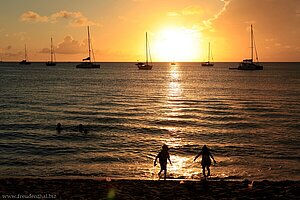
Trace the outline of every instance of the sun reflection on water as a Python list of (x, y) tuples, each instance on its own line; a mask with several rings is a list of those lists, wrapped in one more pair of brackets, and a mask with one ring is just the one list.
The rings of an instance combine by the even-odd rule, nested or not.
[(178, 71), (177, 66), (171, 66), (170, 71), (169, 80), (168, 97), (170, 99), (174, 98), (175, 97), (180, 97), (181, 93), (181, 86), (179, 82), (180, 80), (180, 75)]

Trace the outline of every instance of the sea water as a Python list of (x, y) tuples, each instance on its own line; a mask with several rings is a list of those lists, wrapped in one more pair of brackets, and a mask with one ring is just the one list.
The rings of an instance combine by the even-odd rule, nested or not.
[[(32, 176), (63, 177), (70, 176), (157, 179), (158, 166), (154, 167), (153, 162), (162, 145), (167, 143), (173, 165), (168, 165), (168, 178), (198, 179), (202, 176), (201, 172), (200, 157), (196, 162), (192, 161), (205, 143), (209, 147), (218, 164), (211, 167), (212, 177), (218, 179), (228, 178), (237, 179), (300, 180), (300, 63), (263, 63), (264, 71), (251, 71), (229, 70), (228, 67), (236, 67), (239, 63), (215, 63), (215, 67), (202, 67), (200, 63), (178, 63), (174, 67), (167, 63), (154, 63), (151, 71), (138, 70), (134, 63), (101, 63), (101, 69), (75, 69), (76, 63), (59, 63), (55, 66), (49, 67), (42, 63), (33, 63), (27, 66), (23, 66), (16, 63), (0, 63), (0, 176)], [(82, 123), (88, 134), (80, 133), (77, 126)], [(56, 130), (56, 123), (61, 123), (63, 129), (59, 134)]]

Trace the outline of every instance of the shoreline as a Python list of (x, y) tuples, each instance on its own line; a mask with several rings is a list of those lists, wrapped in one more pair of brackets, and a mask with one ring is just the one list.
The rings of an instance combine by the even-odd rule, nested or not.
[(88, 178), (72, 177), (64, 178), (46, 177), (28, 178), (24, 177), (20, 178), (10, 178), (0, 177), (0, 197), (3, 199), (9, 199), (10, 195), (20, 195), (14, 197), (19, 199), (33, 197), (33, 195), (40, 195), (41, 199), (169, 199), (230, 199), (234, 198), (247, 199), (258, 199), (262, 198), (269, 199), (298, 199), (298, 192), (300, 189), (300, 181), (292, 181), (288, 180), (284, 181), (251, 181), (246, 179), (242, 181), (220, 180), (178, 180), (174, 179), (170, 180), (150, 180), (128, 179), (102, 178), (98, 178), (92, 177)]

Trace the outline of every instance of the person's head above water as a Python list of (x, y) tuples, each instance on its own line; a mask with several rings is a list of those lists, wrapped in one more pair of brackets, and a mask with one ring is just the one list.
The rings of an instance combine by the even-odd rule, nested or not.
[(56, 129), (61, 129), (61, 124), (59, 123), (57, 123)]

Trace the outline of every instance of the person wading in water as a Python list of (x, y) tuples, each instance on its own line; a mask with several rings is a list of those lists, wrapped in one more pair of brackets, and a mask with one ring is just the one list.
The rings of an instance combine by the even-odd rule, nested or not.
[[(201, 151), (194, 159), (195, 162), (197, 158), (202, 155), (201, 165), (202, 165), (203, 174), (205, 178), (209, 176), (210, 176), (210, 171), (211, 159), (209, 158), (212, 158), (215, 164), (216, 162), (213, 156), (210, 152), (209, 148), (205, 145), (201, 148), (203, 149)], [(207, 175), (206, 176), (205, 169), (206, 168), (208, 172), (207, 171)]]
[(172, 163), (170, 159), (169, 150), (168, 146), (165, 143), (162, 147), (162, 149), (158, 154), (155, 159), (154, 164), (155, 167), (156, 165), (157, 159), (159, 159), (159, 161), (161, 169), (159, 173), (158, 172), (158, 176), (160, 176), (161, 172), (164, 171), (164, 180), (166, 180), (167, 168), (167, 161), (168, 159), (170, 163), (172, 166)]

